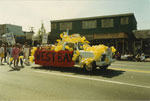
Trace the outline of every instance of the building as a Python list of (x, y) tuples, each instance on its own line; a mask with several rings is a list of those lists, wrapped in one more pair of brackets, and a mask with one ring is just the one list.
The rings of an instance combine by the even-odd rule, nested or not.
[(23, 41), (24, 39), (25, 41), (25, 35), (22, 30), (22, 26), (15, 25), (9, 24), (1, 24), (0, 27), (0, 38), (2, 38), (2, 34), (3, 35), (7, 33), (13, 33), (16, 40), (16, 42), (22, 43)]
[(134, 41), (134, 52), (137, 53), (141, 53), (150, 54), (150, 30), (148, 29), (146, 30), (134, 30), (133, 33), (136, 39)]
[(134, 36), (132, 31), (137, 29), (137, 22), (135, 17), (133, 13), (130, 13), (126, 14), (113, 15), (105, 16), (100, 16), (83, 18), (69, 19), (59, 20), (55, 20), (51, 21), (51, 33), (49, 37), (49, 40), (54, 43), (56, 39), (60, 38), (60, 34), (68, 29), (69, 30), (69, 34), (79, 33), (81, 36), (85, 36), (93, 45), (100, 44), (111, 45), (115, 46), (116, 49), (122, 53), (129, 52), (133, 52), (133, 47), (134, 47), (132, 43), (133, 43)]
[(26, 42), (31, 45), (32, 43), (32, 36), (34, 35), (34, 31), (24, 31)]

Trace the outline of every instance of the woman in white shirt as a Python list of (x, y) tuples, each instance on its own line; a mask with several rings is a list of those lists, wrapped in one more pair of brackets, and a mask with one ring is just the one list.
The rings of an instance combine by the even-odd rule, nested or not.
[(27, 45), (24, 47), (24, 51), (25, 63), (27, 65), (29, 65), (29, 58), (30, 50), (29, 45)]

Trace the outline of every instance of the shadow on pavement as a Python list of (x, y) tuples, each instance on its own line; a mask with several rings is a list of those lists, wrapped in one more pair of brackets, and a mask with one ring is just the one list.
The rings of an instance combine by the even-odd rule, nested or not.
[(97, 71), (100, 73), (97, 73), (101, 75), (99, 76), (108, 77), (106, 78), (111, 78), (117, 76), (118, 76), (124, 73), (126, 71), (121, 70), (117, 70), (109, 69), (108, 67), (108, 69), (104, 71), (100, 70)]
[(67, 73), (73, 73), (75, 75), (80, 74), (81, 75), (85, 75), (98, 76), (102, 76), (107, 78), (111, 78), (117, 76), (118, 76), (124, 73), (126, 71), (118, 70), (109, 69), (109, 67), (107, 70), (103, 71), (99, 69), (97, 69), (93, 72), (88, 72), (83, 69), (77, 68), (72, 68), (74, 67), (70, 68), (66, 68), (62, 67), (64, 68), (58, 67), (51, 67), (42, 66), (38, 67), (31, 67), (32, 69), (36, 69), (50, 71), (57, 71)]
[(18, 71), (19, 71), (25, 67), (23, 66), (18, 66), (17, 68), (11, 67), (10, 66), (11, 69), (7, 72)]
[(17, 69), (13, 68), (15, 69), (10, 69), (8, 72), (16, 71), (20, 71), (20, 69)]

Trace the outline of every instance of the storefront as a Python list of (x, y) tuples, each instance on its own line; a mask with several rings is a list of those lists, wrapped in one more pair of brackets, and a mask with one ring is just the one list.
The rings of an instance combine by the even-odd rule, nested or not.
[(150, 30), (134, 30), (133, 32), (136, 39), (135, 38), (134, 45), (134, 52), (137, 53), (141, 53), (150, 54)]
[(101, 44), (107, 45), (114, 46), (117, 50), (118, 51), (122, 53), (128, 52), (129, 50), (129, 43), (128, 34), (127, 34), (123, 32), (119, 32), (121, 33), (116, 33), (102, 34), (94, 34), (94, 38), (93, 43), (94, 45)]

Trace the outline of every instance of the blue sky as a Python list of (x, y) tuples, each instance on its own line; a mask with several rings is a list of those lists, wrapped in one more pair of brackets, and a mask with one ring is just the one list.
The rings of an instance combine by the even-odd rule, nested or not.
[(30, 26), (34, 27), (35, 32), (36, 31), (40, 28), (42, 19), (46, 28), (47, 32), (50, 31), (50, 20), (54, 20), (67, 19), (74, 18), (87, 17), (100, 16), (118, 14), (130, 13), (134, 13), (135, 17), (136, 17), (138, 29), (150, 29), (150, 0), (0, 0), (0, 24), (6, 24), (4, 23), (19, 25), (23, 27), (23, 30), (28, 31)]

